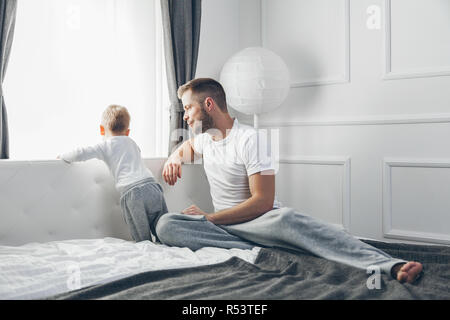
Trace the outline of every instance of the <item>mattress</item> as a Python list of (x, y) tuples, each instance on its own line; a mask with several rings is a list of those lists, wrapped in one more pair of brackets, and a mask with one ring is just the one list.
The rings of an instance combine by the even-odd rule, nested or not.
[(176, 269), (221, 263), (233, 257), (239, 258), (253, 264), (261, 248), (255, 247), (251, 250), (214, 248), (206, 247), (194, 252), (188, 248), (172, 247), (160, 244), (155, 244), (149, 241), (136, 242), (109, 237), (104, 238), (55, 241), (40, 243), (35, 242), (19, 246), (0, 246), (0, 299), (41, 299), (58, 294), (116, 280), (147, 271)]

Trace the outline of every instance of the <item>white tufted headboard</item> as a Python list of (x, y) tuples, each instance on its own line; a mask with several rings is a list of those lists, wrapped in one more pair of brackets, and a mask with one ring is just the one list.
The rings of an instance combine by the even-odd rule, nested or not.
[[(104, 163), (98, 160), (68, 164), (59, 160), (37, 161), (24, 161), (0, 160), (0, 245), (20, 245), (31, 242), (42, 242), (71, 239), (87, 239), (107, 237), (113, 237), (131, 240), (127, 227), (122, 217), (119, 201), (121, 195), (115, 190), (113, 179)], [(145, 159), (145, 162), (163, 188), (169, 212), (178, 212), (192, 204), (196, 204), (207, 212), (213, 209), (207, 180), (202, 165), (183, 165), (182, 178), (172, 187), (162, 181), (161, 173), (165, 158)]]

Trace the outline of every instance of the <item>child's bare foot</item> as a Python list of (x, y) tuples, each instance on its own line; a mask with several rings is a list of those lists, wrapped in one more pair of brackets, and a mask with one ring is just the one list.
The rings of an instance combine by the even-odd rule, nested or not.
[(397, 275), (396, 276), (397, 280), (402, 283), (404, 282), (411, 283), (415, 282), (420, 276), (423, 269), (422, 264), (418, 262), (411, 261), (404, 264), (397, 265), (393, 267), (393, 273)]

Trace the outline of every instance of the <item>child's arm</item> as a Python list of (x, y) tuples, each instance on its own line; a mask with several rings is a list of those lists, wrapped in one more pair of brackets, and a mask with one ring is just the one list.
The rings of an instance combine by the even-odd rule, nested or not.
[(85, 147), (78, 148), (72, 151), (58, 156), (57, 158), (69, 163), (73, 162), (84, 161), (95, 158), (97, 159), (104, 160), (103, 143), (99, 143), (99, 144), (93, 146)]

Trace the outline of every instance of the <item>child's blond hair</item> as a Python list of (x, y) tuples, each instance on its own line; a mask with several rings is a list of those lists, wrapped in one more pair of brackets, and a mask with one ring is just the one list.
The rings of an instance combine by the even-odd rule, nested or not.
[(123, 106), (117, 105), (111, 105), (103, 112), (102, 119), (102, 124), (104, 128), (114, 133), (124, 133), (129, 127), (130, 120), (130, 116), (127, 109)]

